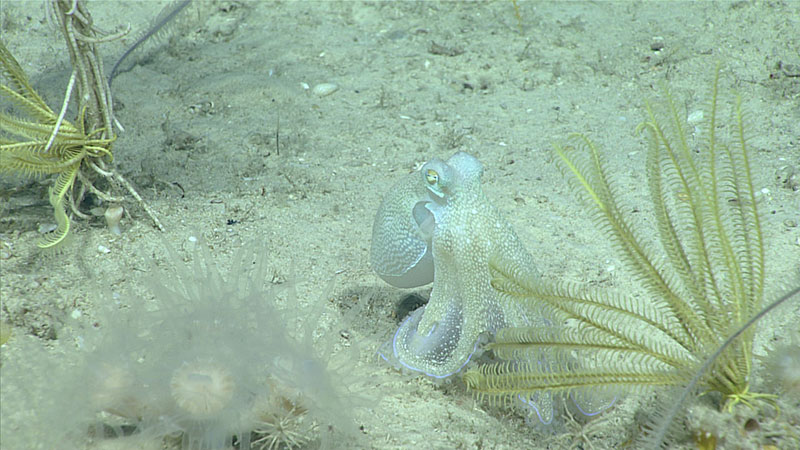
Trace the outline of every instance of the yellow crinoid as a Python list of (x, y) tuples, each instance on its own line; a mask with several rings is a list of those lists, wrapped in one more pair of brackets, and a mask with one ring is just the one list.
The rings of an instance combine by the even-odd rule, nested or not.
[[(55, 249), (64, 243), (69, 234), (71, 222), (67, 214), (67, 204), (75, 215), (87, 217), (77, 209), (80, 201), (87, 190), (105, 199), (110, 197), (94, 187), (87, 174), (87, 169), (108, 177), (103, 160), (112, 160), (112, 146), (115, 136), (105, 129), (87, 130), (85, 124), (86, 107), (82, 107), (74, 123), (64, 119), (64, 111), (57, 115), (32, 87), (19, 64), (4, 45), (0, 42), (0, 95), (10, 100), (26, 117), (19, 116), (0, 112), (0, 172), (32, 176), (57, 175), (49, 191), (49, 202), (53, 206), (57, 229), (38, 243), (41, 249)], [(75, 192), (76, 180), (80, 181), (79, 190)], [(75, 80), (74, 75), (69, 82), (71, 86)]]
[[(646, 162), (647, 179), (655, 226), (653, 230), (638, 229), (620, 202), (620, 192), (611, 175), (614, 171), (598, 147), (584, 135), (576, 136), (569, 147), (555, 146), (558, 165), (583, 200), (584, 209), (613, 244), (632, 277), (642, 286), (646, 300), (566, 282), (548, 283), (502, 256), (490, 262), (493, 287), (505, 295), (506, 300), (548, 313), (559, 327), (522, 327), (501, 329), (488, 347), (502, 360), (473, 368), (464, 375), (465, 384), (480, 397), (502, 402), (524, 401), (543, 392), (567, 394), (587, 413), (599, 412), (620, 393), (651, 387), (694, 387), (717, 394), (720, 409), (729, 411), (739, 404), (754, 407), (758, 400), (773, 404), (771, 395), (754, 392), (750, 387), (755, 329), (752, 323), (799, 291), (793, 290), (765, 308), (765, 250), (745, 131), (745, 117), (739, 97), (731, 105), (731, 123), (719, 123), (721, 106), (718, 97), (719, 72), (717, 68), (704, 114), (707, 120), (698, 137), (689, 132), (678, 104), (666, 89), (662, 101), (646, 105), (647, 120), (638, 128), (651, 136)], [(654, 434), (653, 442), (664, 443), (663, 427)]]

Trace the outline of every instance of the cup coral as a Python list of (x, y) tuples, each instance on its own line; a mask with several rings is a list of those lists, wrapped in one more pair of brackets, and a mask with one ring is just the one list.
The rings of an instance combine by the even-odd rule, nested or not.
[(184, 362), (182, 366), (174, 371), (170, 384), (172, 397), (178, 407), (192, 416), (200, 418), (212, 417), (227, 406), (231, 400), (236, 386), (233, 376), (228, 369), (210, 360), (188, 363)]

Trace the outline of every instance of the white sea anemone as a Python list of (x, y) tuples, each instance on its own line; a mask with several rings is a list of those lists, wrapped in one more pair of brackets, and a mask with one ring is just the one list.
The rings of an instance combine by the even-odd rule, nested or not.
[(108, 310), (96, 312), (97, 326), (75, 330), (73, 338), (82, 342), (79, 349), (69, 349), (53, 377), (60, 380), (57, 389), (53, 383), (28, 396), (47, 399), (48, 418), (42, 426), (54, 435), (38, 448), (83, 448), (91, 442), (138, 449), (177, 445), (182, 449), (198, 450), (295, 448), (308, 445), (331, 448), (352, 447), (359, 434), (353, 413), (355, 408), (374, 405), (374, 400), (364, 395), (367, 377), (357, 373), (358, 343), (352, 338), (345, 343), (339, 332), (344, 327), (337, 311), (331, 310), (327, 294), (309, 301), (297, 297), (293, 282), (273, 286), (264, 250), (252, 245), (237, 253), (229, 270), (221, 274), (202, 241), (192, 263), (187, 264), (171, 252), (165, 270), (153, 268), (147, 284), (155, 299), (135, 298), (116, 304), (95, 302)]

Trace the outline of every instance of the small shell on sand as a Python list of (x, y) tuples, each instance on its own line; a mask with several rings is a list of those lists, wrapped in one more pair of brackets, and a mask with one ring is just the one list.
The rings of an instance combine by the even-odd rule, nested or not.
[(335, 84), (331, 83), (321, 83), (313, 86), (312, 92), (316, 95), (320, 97), (324, 97), (332, 94), (338, 90), (339, 86)]

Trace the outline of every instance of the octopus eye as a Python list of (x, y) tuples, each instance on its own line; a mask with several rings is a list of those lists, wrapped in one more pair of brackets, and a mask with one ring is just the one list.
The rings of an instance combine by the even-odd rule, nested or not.
[(439, 173), (432, 169), (428, 169), (426, 173), (426, 180), (428, 184), (432, 186), (436, 185), (439, 181)]

